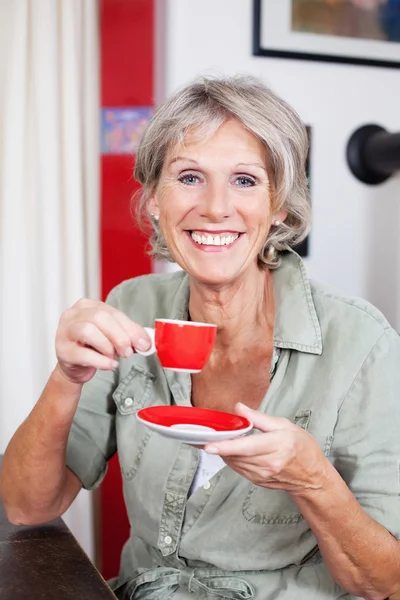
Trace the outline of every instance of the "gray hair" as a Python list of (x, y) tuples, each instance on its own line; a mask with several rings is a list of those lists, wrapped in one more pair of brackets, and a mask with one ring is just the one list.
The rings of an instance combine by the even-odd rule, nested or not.
[(309, 143), (306, 127), (293, 109), (259, 80), (250, 76), (236, 76), (223, 78), (202, 77), (175, 93), (160, 106), (149, 123), (141, 139), (137, 154), (134, 176), (142, 185), (137, 206), (137, 218), (141, 224), (145, 215), (151, 220), (153, 227), (151, 239), (151, 254), (159, 258), (172, 259), (157, 222), (146, 214), (146, 203), (158, 185), (166, 155), (176, 144), (183, 142), (187, 133), (196, 130), (200, 136), (211, 136), (229, 118), (235, 118), (264, 144), (268, 151), (268, 171), (271, 179), (272, 207), (274, 212), (281, 210), (287, 211), (288, 215), (284, 223), (272, 225), (258, 258), (260, 267), (277, 268), (280, 264), (280, 253), (303, 240), (309, 232), (311, 221), (311, 214), (308, 187), (305, 166)]

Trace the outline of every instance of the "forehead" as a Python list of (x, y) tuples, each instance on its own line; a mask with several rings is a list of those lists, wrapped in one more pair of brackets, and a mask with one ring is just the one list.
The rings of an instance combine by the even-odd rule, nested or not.
[(207, 157), (231, 159), (237, 162), (245, 159), (260, 160), (266, 165), (267, 159), (267, 150), (262, 141), (246, 128), (237, 120), (232, 118), (227, 120), (215, 130), (207, 131), (207, 128), (200, 127), (194, 128), (188, 131), (183, 140), (173, 145), (167, 153), (166, 162), (169, 163), (179, 156), (186, 157), (197, 160), (206, 159)]

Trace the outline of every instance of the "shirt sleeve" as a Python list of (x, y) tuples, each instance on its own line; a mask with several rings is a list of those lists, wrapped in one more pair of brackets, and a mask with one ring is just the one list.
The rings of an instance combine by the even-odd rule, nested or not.
[[(71, 428), (67, 445), (66, 460), (67, 467), (74, 472), (81, 481), (84, 488), (90, 490), (98, 486), (104, 477), (107, 470), (107, 462), (116, 451), (115, 417), (116, 409), (112, 395), (118, 384), (118, 376), (117, 371), (104, 371), (98, 370), (93, 378), (83, 386), (80, 401)], [(116, 305), (116, 289), (110, 293), (106, 302), (112, 305)]]
[(386, 329), (370, 352), (348, 391), (340, 409), (334, 435), (331, 456), (334, 465), (366, 512), (400, 540), (400, 338), (393, 329)]

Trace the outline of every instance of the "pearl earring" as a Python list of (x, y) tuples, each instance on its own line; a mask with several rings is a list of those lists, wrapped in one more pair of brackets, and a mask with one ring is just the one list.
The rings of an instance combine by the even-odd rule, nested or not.
[(152, 218), (156, 221), (160, 220), (159, 219), (159, 215), (151, 214)]
[(274, 222), (274, 226), (279, 227), (281, 224), (282, 223), (278, 220), (275, 220)]

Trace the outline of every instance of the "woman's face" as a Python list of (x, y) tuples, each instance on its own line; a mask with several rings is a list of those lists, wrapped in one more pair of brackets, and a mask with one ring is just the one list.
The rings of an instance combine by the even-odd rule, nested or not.
[(237, 120), (231, 119), (225, 122), (209, 140), (202, 142), (195, 132), (187, 136), (183, 144), (179, 144), (168, 153), (157, 189), (148, 204), (149, 212), (159, 216), (159, 225), (173, 259), (192, 277), (205, 284), (217, 286), (229, 285), (250, 269), (257, 269), (257, 256), (264, 244), (273, 219), (285, 220), (286, 213), (280, 212), (272, 215), (271, 208), (270, 184), (267, 169), (267, 159), (265, 146)]

